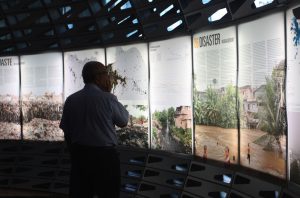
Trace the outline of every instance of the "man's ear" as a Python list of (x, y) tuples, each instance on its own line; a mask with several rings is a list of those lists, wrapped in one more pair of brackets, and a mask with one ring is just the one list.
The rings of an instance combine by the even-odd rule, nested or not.
[(109, 76), (105, 75), (102, 75), (96, 78), (96, 83), (102, 90), (107, 92), (111, 92), (112, 87), (111, 82)]

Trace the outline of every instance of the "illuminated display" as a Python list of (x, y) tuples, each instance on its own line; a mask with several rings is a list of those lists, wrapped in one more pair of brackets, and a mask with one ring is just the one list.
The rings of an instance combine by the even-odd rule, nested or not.
[(18, 57), (14, 56), (12, 57), (0, 57), (0, 139), (20, 139), (21, 134), (20, 117), (19, 93), (19, 62)]
[(286, 23), (287, 47), (287, 78), (286, 83), (287, 107), (288, 129), (288, 140), (289, 144), (288, 153), (289, 175), (290, 181), (296, 183), (300, 186), (300, 145), (298, 141), (299, 140), (300, 116), (300, 89), (299, 85), (300, 63), (300, 56), (299, 52), (300, 44), (300, 5), (292, 8), (287, 11)]
[[(242, 24), (238, 26), (239, 42), (239, 79), (238, 83), (240, 107), (240, 149), (241, 165), (277, 176), (283, 178), (286, 176), (285, 165), (286, 155), (286, 129), (285, 84), (285, 61), (284, 22), (284, 13), (277, 13), (257, 20)], [(274, 25), (273, 21), (276, 21), (276, 25)]]
[(192, 80), (191, 47), (190, 37), (182, 37), (178, 38), (150, 43), (149, 47), (150, 61), (150, 99), (152, 119), (151, 121), (152, 129), (151, 143), (152, 148), (175, 152), (188, 153), (192, 153), (192, 111), (191, 84)]
[(77, 51), (65, 52), (64, 55), (64, 93), (65, 99), (71, 94), (77, 91), (78, 91), (84, 87), (84, 84), (82, 76), (82, 69), (85, 63), (91, 61), (98, 61), (104, 64), (105, 64), (105, 60), (104, 49), (92, 49), (88, 50)]
[(199, 32), (193, 36), (194, 68), (194, 108), (195, 116), (194, 120), (195, 124), (195, 154), (205, 159), (214, 159), (219, 161), (223, 161), (227, 164), (233, 163), (237, 163), (238, 141), (237, 119), (236, 92), (237, 65), (236, 50), (236, 27), (229, 27), (227, 28), (210, 31)]
[(63, 132), (59, 128), (59, 123), (62, 115), (63, 99), (63, 68), (62, 53), (48, 53), (46, 54), (31, 55), (25, 56), (21, 56), (21, 79), (23, 122), (23, 131), (24, 139), (35, 140), (48, 140), (50, 141), (63, 140)]
[(113, 94), (115, 94), (120, 102), (124, 105), (130, 114), (129, 119), (128, 126), (124, 128), (117, 128), (117, 133), (119, 141), (119, 144), (128, 146), (137, 147), (148, 148), (149, 111), (148, 98), (148, 59), (147, 44), (137, 44), (135, 45), (120, 46), (107, 48), (107, 64), (112, 64), (112, 69), (116, 71), (120, 79), (117, 84), (113, 89)]

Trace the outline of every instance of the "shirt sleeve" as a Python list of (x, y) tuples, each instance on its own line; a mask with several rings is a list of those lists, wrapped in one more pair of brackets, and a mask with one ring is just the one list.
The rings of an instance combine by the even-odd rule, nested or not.
[(127, 126), (129, 114), (125, 107), (117, 100), (116, 96), (113, 96), (112, 102), (111, 107), (112, 105), (112, 117), (113, 123), (119, 127), (123, 127)]
[(68, 108), (68, 98), (65, 102), (63, 110), (63, 112), (59, 127), (63, 130), (65, 139), (67, 143), (70, 143), (70, 133), (68, 123), (68, 113), (69, 115)]

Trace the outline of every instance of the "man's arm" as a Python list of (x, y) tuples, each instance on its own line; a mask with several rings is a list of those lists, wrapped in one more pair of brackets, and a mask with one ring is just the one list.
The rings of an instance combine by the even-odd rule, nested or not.
[(128, 122), (129, 113), (128, 112), (124, 106), (119, 102), (115, 96), (114, 95), (112, 102), (112, 117), (113, 123), (119, 127), (123, 127), (127, 126)]
[(66, 142), (68, 146), (71, 145), (70, 133), (68, 125), (68, 100), (66, 100), (64, 105), (63, 112), (61, 120), (59, 127), (63, 130), (64, 134), (64, 137)]

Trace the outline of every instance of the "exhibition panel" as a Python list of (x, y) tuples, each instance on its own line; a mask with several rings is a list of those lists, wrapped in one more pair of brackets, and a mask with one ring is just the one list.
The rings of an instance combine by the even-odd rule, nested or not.
[(192, 133), (193, 129), (192, 120), (192, 93), (191, 89), (192, 75), (191, 39), (191, 36), (186, 36), (162, 41), (152, 42), (149, 44), (150, 76), (150, 91), (151, 119), (151, 148), (183, 153), (192, 153)]
[(62, 115), (63, 101), (63, 64), (62, 53), (46, 53), (42, 54), (21, 56), (21, 84), (23, 131), (24, 139), (31, 140), (43, 140), (54, 141), (63, 140), (63, 135), (62, 130), (59, 129), (59, 123)]
[[(300, 43), (300, 4), (285, 10), (281, 10), (251, 19), (246, 19), (226, 26), (220, 25), (203, 28), (187, 35), (159, 41), (145, 40), (141, 43), (121, 44), (75, 51), (61, 51), (38, 54), (0, 57), (0, 138), (4, 142), (12, 140), (20, 140), (17, 146), (5, 146), (5, 151), (0, 149), (0, 184), (23, 188), (39, 189), (63, 193), (67, 193), (70, 164), (69, 152), (60, 141), (64, 140), (63, 131), (59, 128), (64, 102), (69, 95), (85, 87), (81, 74), (84, 64), (89, 61), (99, 61), (107, 66), (113, 78), (113, 93), (129, 112), (128, 127), (116, 129), (120, 146), (122, 177), (122, 192), (124, 196), (147, 196), (200, 197), (199, 193), (205, 197), (269, 197), (284, 197), (281, 193), (281, 184), (269, 184), (259, 181), (265, 176), (300, 187), (300, 147), (298, 143), (298, 131), (300, 127), (300, 91), (299, 87), (300, 65), (299, 47)], [(46, 150), (39, 147), (42, 141), (48, 141)], [(257, 174), (258, 178), (248, 175), (247, 171)], [(255, 188), (264, 185), (264, 190)]]
[[(279, 12), (256, 20), (238, 25), (239, 61), (238, 87), (240, 108), (240, 158), (241, 165), (277, 176), (277, 177), (286, 178), (286, 138), (287, 132), (285, 90), (285, 39), (284, 12)], [(273, 24), (276, 20), (276, 25)]]
[(82, 69), (85, 63), (89, 61), (98, 61), (104, 64), (105, 64), (105, 54), (104, 49), (98, 48), (100, 49), (93, 49), (77, 51), (72, 51), (66, 52), (62, 55), (64, 55), (64, 97), (65, 99), (70, 95), (75, 92), (78, 91), (84, 87), (84, 84), (82, 76)]
[(291, 8), (292, 9), (287, 10), (286, 17), (287, 55), (287, 74), (286, 87), (287, 101), (288, 135), (288, 155), (289, 175), (290, 181), (300, 185), (300, 146), (299, 142), (300, 114), (300, 90), (299, 85), (300, 63), (299, 47), (300, 45), (300, 5), (296, 6)]
[(148, 85), (148, 50), (147, 43), (140, 43), (142, 44), (126, 45), (106, 48), (106, 55), (107, 65), (110, 67), (114, 77), (113, 89), (112, 93), (116, 95), (118, 99), (127, 109), (130, 115), (128, 125), (126, 128), (117, 128), (117, 132), (119, 140), (119, 144), (129, 146), (148, 148), (149, 122)]
[(20, 83), (19, 76), (19, 60), (18, 56), (9, 56), (5, 57), (0, 57), (0, 139), (21, 139), (21, 123), (20, 114), (19, 87)]
[(194, 101), (195, 143), (195, 154), (205, 159), (209, 158), (214, 160), (223, 161), (227, 164), (238, 162), (238, 154), (237, 103), (236, 85), (237, 73), (237, 62), (236, 29), (235, 25), (227, 28), (200, 32), (193, 35), (193, 51), (194, 83)]

